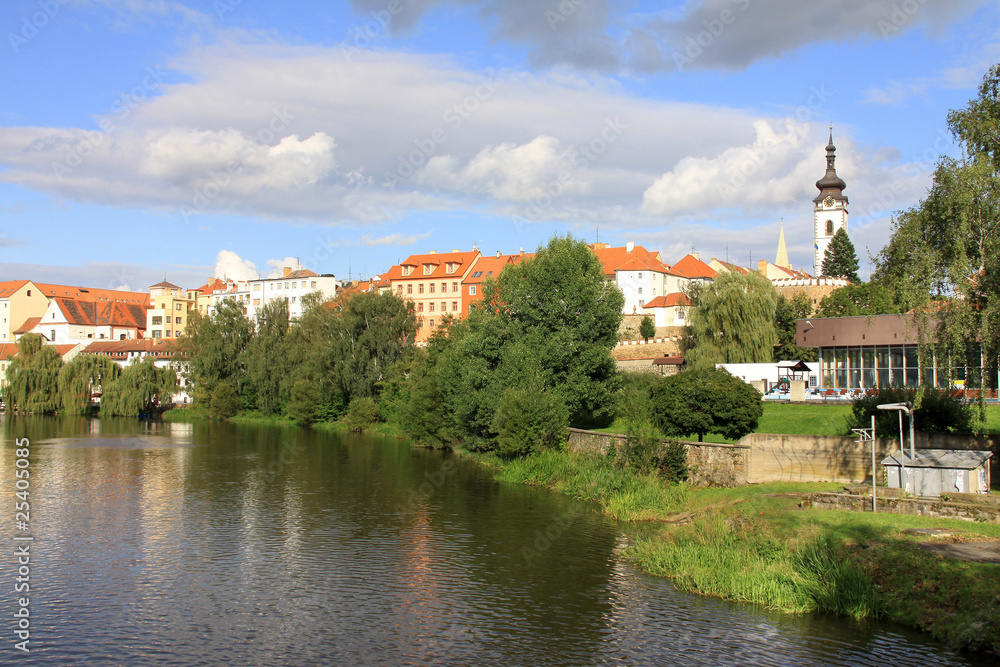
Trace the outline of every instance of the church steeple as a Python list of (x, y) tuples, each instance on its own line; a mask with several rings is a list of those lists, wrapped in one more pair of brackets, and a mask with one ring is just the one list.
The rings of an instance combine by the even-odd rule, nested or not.
[(780, 231), (777, 253), (775, 261), (775, 265), (785, 268), (791, 269), (791, 266), (788, 257), (784, 233), (782, 224)]
[(829, 197), (847, 204), (848, 200), (843, 191), (847, 187), (845, 182), (837, 175), (835, 167), (836, 149), (832, 137), (832, 125), (831, 123), (829, 143), (826, 148), (826, 172), (824, 176), (816, 182), (816, 186), (820, 191), (819, 195), (813, 200), (817, 204)]

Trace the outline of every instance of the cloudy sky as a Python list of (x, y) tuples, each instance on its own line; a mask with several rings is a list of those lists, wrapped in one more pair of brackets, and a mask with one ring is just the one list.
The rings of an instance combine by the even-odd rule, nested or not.
[(412, 253), (478, 247), (486, 253), (532, 250), (556, 232), (619, 245), (631, 240), (661, 252), (669, 264), (692, 250), (743, 264), (774, 256), (782, 219), (793, 265), (812, 271), (812, 207), (831, 121), (850, 204), (850, 231), (864, 270), (888, 238), (891, 214), (920, 200), (937, 156), (957, 153), (946, 130), (946, 112), (971, 100), (986, 69), (1000, 59), (998, 3), (969, 0), (843, 0), (826, 4), (791, 0), (695, 0), (684, 2), (585, 0), (357, 0), (278, 3), (257, 0), (8, 0), (0, 13), (0, 280), (20, 278), (142, 290), (163, 278), (191, 287), (214, 275), (265, 276), (292, 262), (346, 279), (375, 275)]

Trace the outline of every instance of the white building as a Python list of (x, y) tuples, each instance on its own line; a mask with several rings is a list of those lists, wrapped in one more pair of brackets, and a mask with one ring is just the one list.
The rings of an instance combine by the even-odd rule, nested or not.
[(43, 336), (49, 344), (68, 344), (89, 343), (95, 340), (125, 340), (139, 338), (146, 327), (146, 308), (144, 304), (102, 298), (93, 301), (67, 298), (52, 298), (43, 314), (37, 318), (30, 318), (14, 333), (17, 340), (26, 333), (37, 333)]
[(602, 263), (606, 280), (615, 282), (621, 290), (625, 298), (623, 314), (643, 314), (643, 308), (648, 302), (671, 293), (683, 291), (688, 282), (687, 278), (662, 262), (659, 253), (652, 253), (641, 246), (637, 246), (632, 242), (628, 242), (626, 246), (613, 248), (603, 243), (596, 243), (590, 246)]
[(814, 276), (823, 276), (822, 267), (826, 250), (835, 233), (841, 228), (848, 230), (848, 198), (843, 194), (846, 184), (837, 174), (835, 168), (835, 147), (833, 143), (831, 128), (829, 144), (826, 148), (827, 154), (826, 158), (827, 168), (824, 177), (815, 183), (820, 192), (814, 200)]
[(284, 267), (282, 277), (253, 280), (247, 282), (247, 314), (251, 319), (255, 318), (258, 311), (275, 299), (284, 299), (288, 301), (290, 319), (295, 320), (300, 318), (303, 312), (303, 297), (314, 292), (320, 292), (322, 302), (333, 300), (337, 292), (337, 282), (335, 276), (331, 274), (319, 275), (308, 269), (293, 270), (289, 267)]

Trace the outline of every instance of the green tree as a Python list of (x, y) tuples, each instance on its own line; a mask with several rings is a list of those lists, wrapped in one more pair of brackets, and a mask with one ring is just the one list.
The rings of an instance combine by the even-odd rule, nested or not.
[(810, 318), (812, 310), (812, 304), (808, 295), (804, 293), (797, 293), (790, 299), (779, 293), (775, 310), (775, 328), (778, 339), (778, 343), (774, 350), (773, 361), (793, 360), (814, 361), (818, 358), (817, 348), (801, 348), (796, 345), (796, 320)]
[(554, 391), (547, 391), (536, 385), (532, 386), (508, 387), (502, 395), (493, 422), (493, 427), (497, 434), (497, 452), (503, 456), (523, 456), (533, 454), (545, 449), (558, 448), (566, 442), (568, 413), (561, 397)]
[[(961, 159), (942, 158), (937, 165), (929, 193), (917, 206), (900, 214), (895, 221), (891, 240), (880, 254), (876, 276), (898, 292), (909, 307), (916, 307), (926, 329), (935, 329), (936, 346), (950, 355), (980, 345), (985, 363), (979, 364), (980, 372), (966, 379), (970, 386), (989, 387), (1000, 351), (1000, 274), (994, 268), (1000, 265), (1000, 65), (995, 65), (986, 74), (979, 90), (979, 97), (962, 110), (952, 111), (948, 118), (949, 128), (963, 148)], [(976, 430), (985, 428), (985, 396), (981, 391)], [(938, 302), (933, 308), (919, 308), (932, 299)]]
[(7, 412), (17, 411), (25, 413), (40, 414), (55, 412), (60, 408), (58, 379), (63, 362), (55, 347), (43, 344), (43, 337), (37, 334), (25, 334), (17, 343), (17, 353), (8, 366), (6, 374), (7, 383), (4, 389), (4, 399)]
[(659, 427), (666, 436), (684, 437), (697, 434), (700, 443), (705, 433), (714, 433), (736, 440), (755, 430), (763, 411), (761, 396), (752, 386), (733, 376), (724, 369), (691, 369), (666, 378), (652, 389), (652, 396)]
[(186, 365), (188, 379), (196, 388), (200, 386), (210, 395), (218, 383), (225, 380), (230, 382), (235, 393), (242, 399), (247, 381), (247, 350), (254, 336), (254, 323), (247, 318), (242, 302), (225, 298), (217, 304), (215, 314), (207, 318), (195, 312), (191, 315), (185, 336), (178, 340), (177, 359)]
[(640, 334), (647, 343), (649, 338), (655, 336), (656, 330), (654, 319), (649, 315), (645, 315), (641, 321), (640, 326)]
[(691, 297), (695, 305), (692, 311), (685, 344), (685, 358), (687, 365), (695, 367), (713, 367), (717, 363), (761, 363), (771, 361), (775, 345), (779, 343), (775, 325), (775, 314), (777, 303), (777, 292), (768, 280), (758, 273), (743, 274), (736, 272), (723, 272), (709, 285), (692, 292)]
[(845, 228), (840, 227), (834, 235), (825, 251), (823, 263), (821, 269), (824, 276), (846, 279), (852, 283), (857, 284), (861, 282), (858, 274), (859, 264), (854, 246)]
[(115, 381), (121, 374), (123, 368), (106, 356), (91, 354), (78, 354), (73, 360), (62, 366), (59, 375), (59, 397), (62, 410), (69, 414), (88, 414), (91, 410), (91, 395), (102, 393), (104, 384)]
[(246, 379), (245, 386), (246, 403), (267, 415), (279, 414), (287, 400), (287, 393), (282, 390), (288, 387), (284, 381), (290, 371), (286, 337), (289, 330), (289, 316), (288, 303), (284, 298), (271, 301), (257, 313), (254, 332), (247, 344), (245, 354)]
[[(956, 392), (945, 391), (924, 387), (919, 389), (913, 388), (888, 387), (868, 391), (853, 403), (851, 416), (848, 420), (847, 433), (854, 428), (871, 428), (871, 416), (876, 416), (876, 435), (887, 438), (898, 437), (899, 429), (898, 412), (880, 410), (876, 407), (880, 404), (910, 402), (914, 407), (914, 430), (924, 432), (968, 433), (972, 425), (972, 410)], [(908, 430), (908, 421), (904, 414), (903, 421), (904, 435)]]
[(895, 301), (893, 292), (881, 283), (874, 282), (853, 284), (836, 289), (821, 300), (817, 313), (817, 317), (837, 317), (870, 316), (899, 313), (904, 311)]
[(120, 376), (105, 385), (101, 402), (101, 414), (113, 416), (135, 416), (154, 413), (162, 405), (169, 403), (177, 389), (177, 375), (171, 368), (157, 368), (153, 357), (146, 357), (140, 361), (134, 361), (124, 368)]

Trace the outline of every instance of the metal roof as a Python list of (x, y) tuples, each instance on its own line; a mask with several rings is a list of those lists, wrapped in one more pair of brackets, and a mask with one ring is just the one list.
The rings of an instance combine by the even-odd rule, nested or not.
[(898, 450), (882, 460), (881, 465), (888, 466), (895, 466), (904, 465), (909, 468), (938, 468), (972, 470), (979, 467), (992, 456), (992, 452), (986, 451), (925, 449), (916, 451), (914, 460), (907, 456), (902, 461)]

